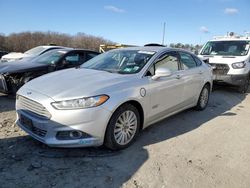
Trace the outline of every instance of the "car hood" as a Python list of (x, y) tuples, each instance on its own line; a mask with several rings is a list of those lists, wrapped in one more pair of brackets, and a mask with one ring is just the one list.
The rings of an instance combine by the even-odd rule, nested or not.
[(30, 69), (42, 67), (49, 66), (45, 64), (34, 63), (36, 62), (28, 61), (21, 60), (19, 61), (15, 61), (3, 63), (0, 63), (0, 74), (3, 73), (7, 73), (22, 72)]
[(248, 56), (211, 56), (213, 55), (209, 56), (203, 55), (205, 56), (199, 55), (199, 57), (203, 60), (209, 59), (209, 63), (225, 64), (233, 64), (231, 63), (246, 61), (247, 57)]
[(29, 56), (28, 54), (17, 52), (12, 52), (8, 54), (7, 54), (1, 57), (4, 59), (18, 59)]
[(22, 90), (26, 91), (28, 90), (36, 92), (47, 96), (51, 98), (56, 101), (65, 100), (76, 98), (93, 96), (103, 94), (108, 94), (108, 92), (117, 90), (124, 86), (126, 82), (131, 82), (135, 75), (125, 75), (94, 70), (90, 69), (78, 68), (73, 68), (71, 69), (59, 71), (45, 75), (31, 81), (26, 84), (20, 89), (18, 93), (22, 93)]

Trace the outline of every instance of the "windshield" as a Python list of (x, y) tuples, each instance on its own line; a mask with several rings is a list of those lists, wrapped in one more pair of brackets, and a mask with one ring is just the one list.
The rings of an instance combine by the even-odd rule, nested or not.
[(247, 55), (248, 51), (249, 51), (250, 41), (211, 41), (206, 44), (201, 53), (201, 55), (215, 55), (232, 56), (243, 56)]
[(58, 62), (58, 60), (68, 51), (56, 50), (52, 50), (50, 51), (49, 51), (39, 56), (32, 61), (34, 62), (44, 64), (54, 64)]
[(23, 53), (28, 54), (34, 56), (36, 56), (42, 53), (45, 49), (44, 47), (40, 46), (33, 48)]
[(138, 73), (150, 59), (155, 53), (156, 52), (150, 51), (130, 50), (114, 50), (102, 54), (88, 61), (81, 66), (83, 68), (93, 69), (98, 70), (106, 71), (115, 73), (126, 74), (131, 74)]

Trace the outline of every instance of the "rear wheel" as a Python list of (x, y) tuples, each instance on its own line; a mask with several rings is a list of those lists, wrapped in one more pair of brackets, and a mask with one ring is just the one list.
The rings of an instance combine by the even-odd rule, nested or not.
[(116, 150), (123, 149), (129, 146), (135, 139), (137, 135), (139, 130), (140, 120), (139, 112), (138, 112), (137, 108), (130, 104), (124, 104), (117, 109), (112, 116), (109, 123), (107, 127), (105, 138), (105, 143), (104, 141), (105, 146), (111, 149)]
[(203, 88), (201, 92), (196, 106), (195, 109), (200, 111), (205, 109), (207, 106), (209, 100), (210, 92), (210, 88), (208, 84), (206, 84)]

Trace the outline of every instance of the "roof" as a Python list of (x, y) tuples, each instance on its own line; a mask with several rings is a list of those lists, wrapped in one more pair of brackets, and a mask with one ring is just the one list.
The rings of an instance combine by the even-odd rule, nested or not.
[(50, 52), (57, 51), (63, 51), (67, 52), (72, 51), (83, 51), (92, 52), (99, 53), (99, 52), (87, 49), (75, 48), (59, 48), (61, 49), (56, 49), (50, 50)]
[(226, 33), (228, 34), (224, 36), (214, 36), (212, 40), (209, 41), (247, 41), (245, 40), (250, 41), (250, 37), (249, 34), (244, 35), (246, 36), (235, 34), (237, 33), (231, 32), (230, 33)]
[(226, 38), (216, 38), (208, 41), (250, 41), (250, 37), (247, 37), (233, 38), (234, 37), (230, 38), (224, 37)]
[(47, 49), (57, 47), (62, 48), (66, 48), (62, 46), (50, 45), (42, 45), (40, 46), (35, 46), (37, 47), (41, 47)]
[(142, 47), (130, 47), (126, 48), (114, 49), (115, 50), (135, 50), (148, 51), (152, 51), (158, 53), (159, 51), (159, 53), (164, 51), (168, 51), (169, 49), (169, 51), (173, 50), (177, 51), (181, 51), (185, 52), (190, 53), (192, 54), (193, 53), (189, 51), (184, 49), (176, 48), (167, 47), (155, 46), (144, 46)]

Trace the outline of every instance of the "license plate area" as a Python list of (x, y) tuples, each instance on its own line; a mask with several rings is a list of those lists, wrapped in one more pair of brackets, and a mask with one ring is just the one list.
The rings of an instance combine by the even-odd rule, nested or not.
[(23, 115), (20, 116), (20, 121), (23, 126), (28, 129), (32, 131), (33, 127), (33, 123), (32, 120), (27, 117)]

